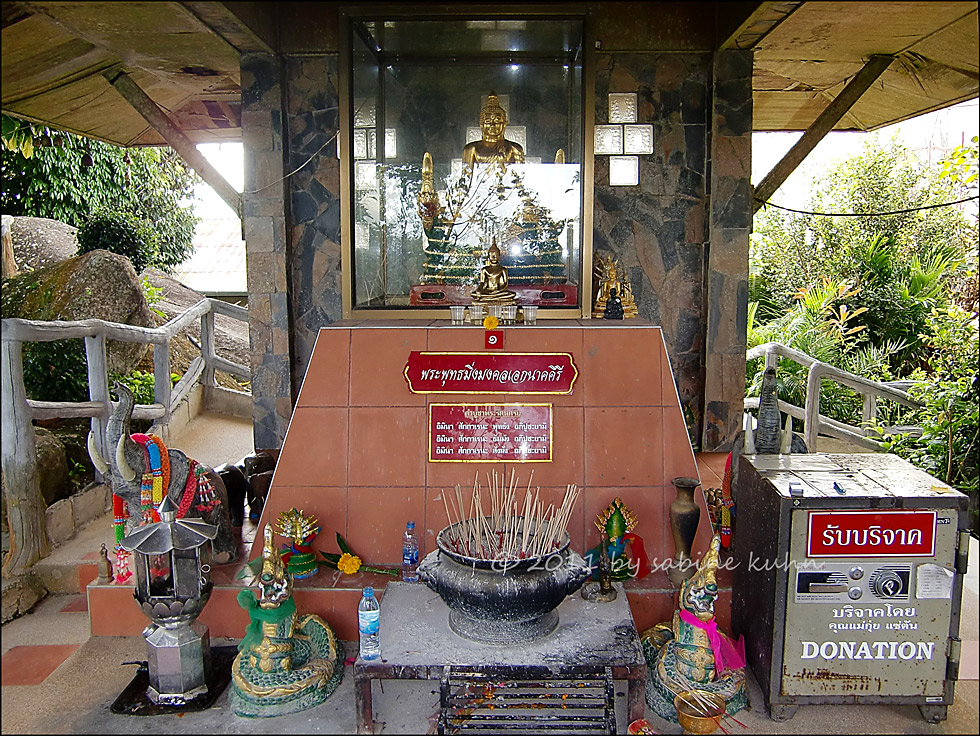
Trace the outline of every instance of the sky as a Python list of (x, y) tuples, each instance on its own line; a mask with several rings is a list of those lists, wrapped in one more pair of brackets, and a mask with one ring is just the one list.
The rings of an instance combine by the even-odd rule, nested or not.
[[(856, 132), (832, 132), (823, 139), (775, 194), (771, 201), (790, 208), (806, 209), (809, 201), (809, 186), (815, 175), (825, 170), (841, 159), (859, 153), (868, 137), (877, 135), (885, 144), (895, 135), (907, 147), (917, 152), (925, 163), (937, 161), (950, 149), (967, 142), (979, 133), (980, 119), (977, 99), (963, 103), (870, 133)], [(801, 136), (801, 132), (786, 133), (753, 133), (752, 184), (757, 185)], [(238, 191), (242, 191), (244, 179), (242, 145), (238, 143), (202, 144), (197, 147)], [(204, 219), (223, 219), (236, 217), (231, 209), (204, 183), (196, 188), (195, 214)]]

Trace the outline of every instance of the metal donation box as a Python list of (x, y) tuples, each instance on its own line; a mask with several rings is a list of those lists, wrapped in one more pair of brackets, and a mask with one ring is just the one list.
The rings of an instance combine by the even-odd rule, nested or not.
[(745, 635), (747, 662), (758, 680), (773, 720), (790, 719), (799, 705), (854, 703), (916, 704), (927, 721), (943, 721), (952, 698), (960, 657), (959, 624), (960, 602), (969, 546), (967, 497), (896, 456), (884, 454), (741, 455), (732, 492), (739, 514), (732, 544), (733, 590), (732, 633)]

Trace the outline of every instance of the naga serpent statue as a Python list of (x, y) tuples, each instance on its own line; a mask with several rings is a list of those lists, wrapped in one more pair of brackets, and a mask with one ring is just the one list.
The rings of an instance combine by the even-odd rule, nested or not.
[(716, 627), (714, 605), (718, 593), (715, 575), (719, 562), (720, 537), (715, 535), (695, 575), (684, 582), (679, 593), (679, 608), (674, 613), (672, 621), (658, 624), (642, 633), (641, 641), (648, 664), (646, 703), (663, 719), (677, 723), (677, 717), (673, 702), (674, 696), (680, 692), (694, 689), (711, 692), (725, 699), (727, 714), (731, 715), (747, 707), (744, 667), (745, 663), (744, 644), (741, 638), (736, 646)]
[(251, 622), (232, 666), (232, 690), (230, 701), (233, 711), (241, 717), (272, 717), (295, 712), (318, 705), (336, 690), (343, 676), (344, 649), (329, 625), (316, 615), (298, 616), (292, 594), (293, 579), (274, 544), (271, 525), (265, 525), (261, 570), (257, 582), (257, 596), (248, 588), (238, 594), (239, 605), (248, 610)]
[(129, 516), (126, 522), (126, 533), (132, 533), (138, 526), (154, 521), (153, 515), (164, 494), (178, 507), (177, 518), (199, 518), (219, 528), (212, 544), (214, 562), (221, 564), (232, 562), (238, 555), (239, 540), (232, 528), (227, 491), (220, 477), (211, 469), (188, 457), (179, 450), (167, 448), (159, 437), (148, 434), (129, 434), (134, 402), (133, 394), (127, 387), (117, 382), (114, 387), (119, 399), (114, 407), (106, 427), (106, 445), (113, 449), (112, 462), (106, 462), (96, 447), (93, 433), (89, 433), (88, 446), (90, 458), (97, 469), (111, 481), (112, 492), (128, 505)]

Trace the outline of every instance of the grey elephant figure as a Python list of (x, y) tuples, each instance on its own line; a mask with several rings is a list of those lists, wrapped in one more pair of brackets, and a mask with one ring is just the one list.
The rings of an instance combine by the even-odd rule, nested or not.
[(238, 554), (239, 540), (232, 527), (227, 490), (221, 478), (212, 469), (198, 463), (179, 450), (167, 448), (148, 441), (149, 435), (130, 435), (130, 425), (134, 404), (133, 395), (129, 389), (117, 382), (114, 387), (120, 401), (114, 407), (107, 425), (106, 447), (112, 461), (107, 462), (99, 453), (91, 433), (89, 439), (89, 453), (94, 464), (103, 475), (111, 479), (112, 492), (127, 502), (130, 514), (127, 524), (127, 533), (132, 533), (144, 521), (141, 511), (141, 490), (146, 477), (158, 476), (161, 480), (168, 474), (162, 468), (169, 468), (169, 479), (164, 492), (180, 510), (178, 517), (200, 518), (218, 527), (218, 532), (212, 543), (214, 563), (225, 564), (234, 561)]

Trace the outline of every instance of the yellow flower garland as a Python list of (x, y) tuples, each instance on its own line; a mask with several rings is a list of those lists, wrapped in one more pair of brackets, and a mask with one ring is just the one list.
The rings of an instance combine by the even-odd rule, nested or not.
[(493, 330), (497, 328), (499, 324), (499, 321), (497, 317), (491, 315), (484, 318), (483, 325), (486, 330)]

